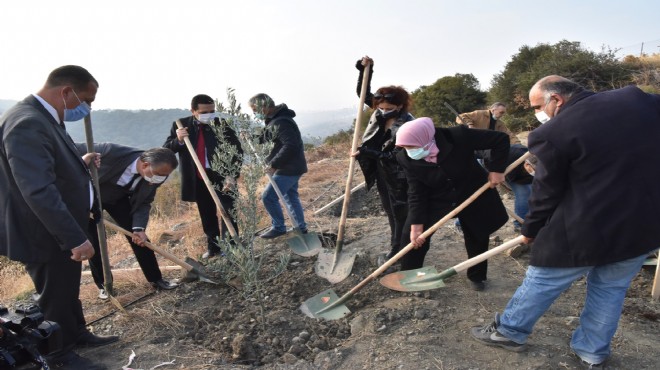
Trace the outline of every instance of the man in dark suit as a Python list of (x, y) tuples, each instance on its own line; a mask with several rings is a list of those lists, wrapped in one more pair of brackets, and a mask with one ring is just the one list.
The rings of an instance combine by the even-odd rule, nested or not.
[[(236, 185), (236, 181), (239, 176), (243, 151), (235, 132), (224, 119), (216, 118), (215, 104), (212, 98), (207, 95), (200, 94), (192, 98), (191, 105), (192, 116), (181, 118), (180, 121), (184, 128), (180, 129), (174, 123), (164, 146), (179, 155), (181, 182), (181, 193), (183, 201), (196, 202), (202, 223), (203, 230), (207, 238), (207, 252), (201, 257), (208, 258), (215, 256), (221, 252), (217, 242), (218, 237), (227, 238), (228, 231), (223, 221), (221, 234), (215, 203), (195, 165), (194, 161), (185, 145), (184, 138), (189, 137), (199, 159), (202, 164), (209, 179), (216, 187), (215, 191), (223, 208), (230, 216), (234, 207), (234, 199), (230, 193)], [(221, 141), (236, 148), (236, 155), (232, 158), (233, 168), (229, 173), (221, 173), (213, 169), (212, 161)], [(235, 221), (231, 220), (234, 229), (238, 232), (238, 226)], [(221, 132), (223, 137), (220, 142), (217, 135)]]
[[(177, 157), (171, 150), (164, 148), (155, 148), (145, 151), (112, 143), (99, 143), (94, 146), (96, 157), (101, 159), (98, 172), (102, 206), (120, 227), (133, 231), (133, 236), (127, 239), (146, 278), (154, 288), (167, 290), (175, 288), (176, 284), (163, 279), (155, 254), (152, 250), (143, 245), (148, 240), (146, 232), (150, 209), (158, 188), (178, 165)], [(99, 289), (99, 298), (104, 299), (109, 298), (103, 287), (104, 281), (96, 223), (90, 220), (88, 232), (96, 253), (90, 260), (90, 267), (94, 281)], [(77, 144), (79, 151), (85, 154), (86, 148), (85, 144)]]
[(47, 320), (54, 321), (61, 326), (63, 349), (49, 357), (51, 367), (64, 367), (72, 369), (105, 369), (90, 360), (79, 356), (72, 350), (76, 345), (101, 345), (116, 341), (118, 337), (102, 337), (94, 335), (87, 330), (79, 295), (82, 261), (92, 257), (95, 251), (86, 234), (90, 210), (98, 212), (88, 169), (65, 130), (63, 121), (78, 121), (89, 113), (98, 88), (98, 83), (90, 73), (82, 67), (69, 65), (58, 68), (51, 72), (43, 88), (12, 107), (0, 119), (0, 194), (0, 254), (23, 263), (35, 286), (37, 302)]
[(611, 351), (610, 344), (617, 327), (627, 289), (649, 253), (660, 246), (660, 186), (660, 172), (652, 170), (660, 160), (660, 96), (646, 93), (634, 86), (598, 93), (587, 91), (574, 82), (559, 76), (548, 76), (538, 81), (529, 92), (530, 103), (542, 125), (529, 135), (529, 150), (538, 158), (530, 201), (530, 210), (521, 229), (527, 243), (535, 240), (526, 277), (501, 315), (496, 315), (495, 321), (482, 328), (472, 328), (472, 335), (481, 342), (515, 351), (523, 350), (534, 325), (561, 293), (570, 287), (574, 281), (586, 275), (586, 297), (578, 325), (569, 346), (587, 368), (602, 368)]

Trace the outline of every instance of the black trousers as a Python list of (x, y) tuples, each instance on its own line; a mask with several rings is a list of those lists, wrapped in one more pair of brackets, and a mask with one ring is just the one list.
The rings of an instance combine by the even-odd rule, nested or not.
[[(221, 250), (215, 241), (220, 237), (224, 240), (231, 237), (226, 226), (223, 221), (221, 226), (222, 234), (220, 230), (219, 220), (215, 203), (203, 180), (196, 181), (196, 201), (204, 233), (207, 237), (208, 245), (208, 251), (217, 253)], [(238, 224), (233, 220), (232, 214), (234, 207), (234, 198), (228, 194), (218, 191), (216, 191), (221, 204), (224, 209), (229, 216), (232, 224), (238, 234)]]
[[(461, 218), (459, 213), (459, 218), (463, 232), (465, 246), (469, 259), (487, 251), (489, 244), (489, 235), (475, 232), (475, 225), (467, 220)], [(410, 250), (402, 259), (401, 270), (409, 270), (423, 267), (425, 256), (430, 248), (431, 235), (420, 248)], [(467, 269), (467, 275), (470, 280), (475, 281), (483, 281), (487, 279), (487, 260)], [(427, 223), (425, 223), (425, 230), (434, 224), (451, 211), (451, 208), (439, 207), (431, 207), (432, 214), (427, 218)], [(407, 221), (403, 232), (407, 237), (408, 242), (410, 242), (410, 236), (411, 224)], [(448, 268), (451, 266), (444, 266), (443, 268)]]
[(78, 338), (86, 329), (86, 325), (82, 305), (79, 299), (81, 276), (81, 263), (71, 260), (71, 251), (63, 251), (55, 254), (50, 261), (43, 263), (26, 263), (25, 267), (35, 286), (37, 297), (37, 303), (44, 315), (45, 320), (57, 322), (61, 326), (63, 352), (71, 350), (74, 346)]
[(377, 171), (376, 176), (376, 186), (381, 202), (383, 208), (387, 216), (391, 233), (390, 246), (392, 252), (398, 252), (401, 248), (407, 244), (406, 239), (402, 239), (408, 211), (406, 195), (396, 194), (396, 192), (388, 186), (385, 178), (385, 174), (381, 171)]
[[(133, 251), (147, 281), (152, 282), (162, 279), (162, 274), (159, 268), (155, 253), (150, 249), (146, 247), (142, 247), (132, 242), (131, 237), (126, 237)], [(95, 251), (94, 256), (89, 260), (90, 268), (94, 281), (99, 288), (103, 288), (104, 280), (100, 247), (96, 225), (94, 221), (90, 219), (88, 230), (89, 239), (93, 244)], [(131, 206), (128, 198), (125, 198), (112, 205), (105, 205), (103, 207), (119, 226), (125, 230), (132, 231), (132, 223)]]

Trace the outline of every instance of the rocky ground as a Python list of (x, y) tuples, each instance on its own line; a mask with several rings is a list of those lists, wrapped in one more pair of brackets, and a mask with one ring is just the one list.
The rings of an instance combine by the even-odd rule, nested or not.
[[(536, 326), (527, 351), (518, 354), (484, 346), (469, 338), (469, 328), (491, 321), (495, 312), (501, 311), (523, 278), (528, 259), (527, 253), (515, 258), (503, 254), (490, 259), (488, 287), (482, 292), (472, 291), (463, 272), (447, 280), (445, 288), (413, 293), (392, 292), (375, 281), (369, 284), (346, 303), (352, 314), (340, 320), (328, 321), (306, 317), (299, 309), (302, 302), (331, 287), (340, 297), (377, 268), (376, 255), (387, 248), (389, 236), (385, 217), (379, 212), (373, 195), (358, 194), (348, 223), (345, 250), (357, 251), (358, 255), (349, 278), (333, 286), (313, 272), (316, 259), (292, 255), (285, 272), (268, 283), (263, 320), (256, 300), (246, 300), (233, 288), (200, 282), (188, 283), (175, 290), (148, 295), (129, 306), (92, 324), (93, 331), (103, 334), (119, 334), (123, 340), (110, 346), (82, 351), (83, 355), (99, 359), (114, 369), (121, 369), (133, 351), (136, 355), (130, 368), (149, 369), (164, 363), (162, 369), (233, 369), (259, 367), (266, 369), (573, 369), (580, 368), (568, 345), (572, 331), (577, 325), (584, 294), (584, 281), (579, 281), (558, 299)], [(652, 269), (644, 269), (637, 275), (628, 294), (620, 324), (613, 343), (613, 354), (608, 363), (611, 369), (657, 369), (655, 352), (660, 344), (660, 303), (651, 299)], [(461, 262), (466, 258), (461, 236), (453, 227), (445, 226), (434, 237), (426, 263), (442, 270)], [(110, 302), (102, 303), (92, 297), (84, 300), (90, 321), (116, 310)], [(149, 292), (117, 281), (116, 286), (120, 300), (125, 305)], [(274, 266), (281, 253), (289, 249), (282, 240), (263, 245), (263, 254)], [(316, 220), (319, 231), (336, 230), (337, 217), (331, 213)], [(514, 237), (513, 225), (509, 223), (492, 237), (492, 246)]]
[[(505, 254), (494, 256), (489, 263), (489, 278), (485, 292), (475, 292), (470, 287), (463, 272), (446, 280), (445, 288), (412, 293), (393, 292), (373, 280), (345, 303), (351, 313), (343, 319), (329, 321), (306, 317), (299, 308), (303, 302), (329, 288), (341, 296), (377, 269), (377, 255), (389, 248), (389, 229), (374, 190), (368, 193), (360, 191), (353, 196), (346, 231), (344, 250), (356, 252), (357, 256), (349, 277), (334, 285), (315, 274), (316, 257), (292, 255), (283, 272), (265, 284), (263, 305), (253, 298), (247, 300), (236, 287), (198, 282), (184, 283), (173, 291), (153, 292), (138, 269), (133, 255), (121, 239), (111, 239), (113, 268), (135, 270), (114, 273), (114, 286), (121, 311), (111, 301), (101, 301), (89, 275), (84, 275), (81, 296), (90, 329), (97, 333), (120, 335), (121, 341), (105, 347), (80, 350), (82, 354), (105, 364), (111, 369), (238, 369), (252, 368), (273, 369), (470, 369), (575, 369), (580, 367), (568, 345), (572, 330), (577, 326), (584, 296), (584, 281), (579, 281), (559, 298), (537, 324), (526, 352), (516, 353), (484, 346), (471, 339), (468, 329), (491, 322), (496, 312), (501, 311), (522, 280), (528, 261), (527, 253), (515, 258)], [(608, 362), (610, 369), (657, 369), (655, 352), (660, 345), (660, 302), (651, 299), (651, 289), (654, 269), (644, 269), (636, 276), (628, 293), (620, 325), (613, 342), (613, 354)], [(310, 159), (310, 170), (301, 183), (301, 195), (311, 229), (331, 239), (336, 234), (341, 204), (324, 214), (315, 216), (311, 212), (343, 192), (341, 176), (346, 170), (346, 160), (333, 158), (333, 152), (323, 152)], [(166, 217), (159, 230), (156, 222), (150, 228), (151, 237), (180, 257), (188, 255), (199, 258), (205, 246), (195, 209), (187, 206)], [(441, 271), (467, 259), (460, 233), (448, 224), (434, 235), (426, 263)], [(275, 268), (282, 254), (291, 251), (282, 238), (268, 243), (259, 242), (255, 250), (265, 258), (266, 271)], [(492, 247), (516, 236), (510, 222), (492, 236)], [(0, 288), (30, 279), (12, 274), (16, 278), (0, 280)], [(166, 277), (175, 278), (183, 275), (179, 269), (164, 269)], [(205, 266), (211, 275), (221, 278), (215, 271), (218, 261)], [(503, 193), (504, 203), (512, 209), (512, 200)], [(160, 265), (174, 265), (164, 259)]]

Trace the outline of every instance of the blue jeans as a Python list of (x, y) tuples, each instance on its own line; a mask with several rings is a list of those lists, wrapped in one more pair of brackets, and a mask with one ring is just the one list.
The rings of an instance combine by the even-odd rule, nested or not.
[[(529, 209), (528, 202), (531, 192), (531, 184), (520, 184), (513, 182), (506, 181), (511, 188), (514, 194), (515, 199), (514, 202), (514, 213), (524, 220), (527, 213)], [(521, 227), (521, 224), (516, 220), (514, 220), (514, 225), (517, 227)]]
[[(292, 220), (295, 226), (302, 230), (306, 230), (307, 226), (304, 219), (304, 215), (298, 192), (298, 183), (301, 176), (286, 176), (277, 174), (272, 176), (274, 181), (283, 195), (283, 201), (289, 209), (296, 221)], [(269, 183), (262, 194), (262, 200), (266, 210), (270, 216), (272, 228), (277, 231), (285, 232), (286, 230), (282, 209), (279, 202), (279, 198), (276, 192), (270, 183)]]
[(617, 328), (626, 292), (632, 279), (640, 269), (647, 255), (646, 253), (638, 257), (597, 267), (593, 266), (566, 268), (554, 268), (529, 266), (524, 280), (509, 302), (500, 318), (497, 329), (499, 333), (519, 344), (525, 343), (535, 324), (560, 294), (570, 287), (574, 281), (585, 275), (587, 280), (587, 289), (584, 307), (581, 313), (579, 325), (573, 333), (570, 345), (574, 352), (584, 360), (596, 364), (601, 363), (609, 356), (611, 340)]

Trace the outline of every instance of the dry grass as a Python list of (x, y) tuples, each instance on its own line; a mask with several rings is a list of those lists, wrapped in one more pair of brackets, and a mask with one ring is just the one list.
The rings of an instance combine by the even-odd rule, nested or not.
[(0, 304), (6, 305), (17, 297), (23, 297), (35, 288), (31, 280), (27, 274), (22, 264), (11, 261), (4, 256), (0, 256)]
[[(188, 256), (198, 259), (206, 249), (206, 241), (196, 207), (193, 203), (182, 202), (180, 196), (180, 180), (177, 174), (160, 187), (153, 204), (147, 233), (153, 242), (181, 258)], [(309, 170), (301, 180), (299, 190), (303, 205), (306, 209), (306, 219), (312, 226), (318, 225), (311, 210), (317, 209), (343, 194), (349, 161), (347, 154), (351, 144), (347, 142), (333, 145), (322, 145), (306, 152)], [(139, 268), (135, 271), (115, 273), (113, 286), (118, 296), (128, 295), (147, 292), (151, 290), (140, 270), (130, 246), (123, 236), (109, 230), (107, 243), (110, 263), (113, 269)], [(18, 299), (23, 298), (34, 289), (31, 280), (20, 263), (13, 262), (0, 255), (0, 302), (7, 305)], [(102, 315), (102, 310), (98, 313), (94, 308), (99, 305), (98, 292), (90, 276), (85, 275), (81, 289), (81, 296), (86, 312), (93, 316)], [(352, 183), (357, 184), (363, 180), (362, 175), (357, 170)], [(263, 228), (268, 225), (269, 220), (264, 210), (260, 209), (264, 221)], [(175, 264), (159, 256), (160, 266)], [(267, 184), (267, 178), (263, 177), (261, 185), (262, 190)], [(85, 263), (83, 269), (89, 270)], [(176, 272), (166, 272), (171, 275)]]

